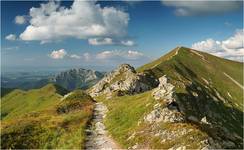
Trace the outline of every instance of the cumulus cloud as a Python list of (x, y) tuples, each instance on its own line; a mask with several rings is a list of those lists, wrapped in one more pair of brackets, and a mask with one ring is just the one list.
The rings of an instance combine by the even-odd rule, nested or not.
[(106, 38), (91, 38), (89, 39), (88, 40), (89, 44), (92, 45), (97, 45), (95, 46), (100, 45), (115, 45), (130, 46), (134, 46), (135, 42), (134, 44), (134, 41), (130, 40), (121, 40), (117, 39), (116, 41), (116, 39)]
[(43, 4), (38, 8), (32, 7), (29, 12), (30, 19), (29, 24), (26, 28), (24, 32), (20, 34), (20, 39), (28, 41), (36, 40), (41, 41), (47, 41), (58, 40), (70, 37), (80, 39), (86, 39), (100, 37), (123, 37), (127, 35), (127, 29), (129, 17), (128, 13), (113, 7), (102, 7), (94, 1), (83, 1), (75, 0), (70, 8), (62, 6), (61, 7), (59, 2), (50, 1), (50, 2)]
[(145, 55), (142, 52), (134, 50), (108, 50), (97, 52), (86, 52), (78, 55), (76, 54), (70, 54), (67, 50), (67, 52), (63, 49), (59, 49), (61, 50), (55, 50), (48, 54), (49, 57), (56, 60), (63, 59), (67, 60), (65, 61), (70, 61), (74, 63), (76, 63), (78, 62), (82, 64), (83, 63), (87, 63), (90, 65), (94, 65), (116, 66), (123, 63), (128, 63), (137, 66), (139, 66), (148, 62), (152, 60), (152, 58)]
[(239, 61), (243, 61), (244, 53), (243, 38), (244, 40), (244, 31), (243, 29), (241, 30), (237, 30), (233, 36), (228, 38), (225, 40), (221, 41), (217, 41), (212, 39), (208, 39), (204, 41), (197, 42), (193, 44), (192, 43), (192, 48), (198, 50), (205, 51), (214, 55), (225, 58)]
[(59, 49), (61, 50), (56, 50), (52, 51), (50, 55), (49, 56), (54, 59), (63, 59), (67, 54), (67, 52), (63, 49)]
[(121, 44), (127, 46), (133, 46), (135, 43), (134, 42), (130, 40), (125, 40), (127, 41), (121, 41)]
[(21, 24), (25, 24), (26, 22), (26, 17), (24, 16), (19, 16), (19, 15), (15, 17), (15, 23), (21, 25)]
[(16, 40), (16, 35), (14, 34), (10, 34), (6, 36), (5, 39), (8, 40), (12, 41)]
[(101, 60), (114, 59), (120, 59), (118, 58), (133, 60), (138, 59), (145, 56), (144, 55), (144, 54), (140, 52), (136, 51), (129, 50), (127, 51), (117, 50), (113, 50), (111, 51), (105, 51), (101, 52), (96, 55), (96, 58)]
[(240, 1), (205, 1), (199, 0), (189, 1), (181, 0), (175, 1), (161, 0), (162, 4), (167, 5), (165, 6), (170, 6), (175, 8), (175, 14), (179, 16), (187, 16), (200, 15), (219, 14), (223, 13), (237, 10), (241, 8), (242, 6), (242, 2)]

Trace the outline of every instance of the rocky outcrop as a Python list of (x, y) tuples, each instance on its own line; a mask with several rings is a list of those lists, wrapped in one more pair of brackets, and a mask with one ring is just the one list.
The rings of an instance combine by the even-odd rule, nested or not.
[(127, 64), (122, 64), (116, 69), (108, 74), (94, 86), (90, 92), (90, 95), (94, 97), (95, 96), (97, 96), (101, 94), (111, 94), (112, 92), (119, 91), (122, 93), (131, 94), (143, 92), (151, 89), (157, 86), (159, 81), (152, 76), (147, 74), (141, 73), (137, 73), (133, 67)]
[(167, 107), (163, 107), (159, 105), (158, 104), (155, 108), (154, 106), (154, 110), (149, 113), (149, 114), (144, 117), (144, 120), (150, 123), (157, 122), (155, 123), (163, 121), (164, 122), (172, 122), (170, 123), (177, 122), (183, 122), (184, 120), (184, 119), (180, 112), (176, 109), (174, 109), (172, 110)]
[(173, 102), (174, 100), (174, 85), (172, 85), (172, 84), (168, 82), (168, 80), (166, 76), (161, 76), (163, 77), (159, 78), (159, 83), (158, 87), (154, 90), (152, 94), (155, 99), (158, 100), (162, 99), (168, 103)]
[[(166, 76), (162, 76), (159, 80), (160, 83), (159, 83), (158, 87), (153, 90), (152, 95), (157, 102), (157, 103), (154, 107), (154, 108), (149, 114), (144, 117), (144, 120), (150, 123), (159, 122), (163, 121), (164, 122), (183, 122), (184, 120), (184, 118), (180, 111), (178, 104), (176, 101), (176, 97), (174, 93), (174, 85), (168, 82), (168, 80)], [(167, 105), (162, 106), (160, 102), (159, 104), (159, 100), (161, 100)]]

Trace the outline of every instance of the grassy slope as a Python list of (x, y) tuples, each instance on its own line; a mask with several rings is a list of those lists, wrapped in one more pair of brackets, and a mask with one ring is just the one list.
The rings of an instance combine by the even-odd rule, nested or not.
[[(131, 96), (113, 97), (113, 99), (108, 99), (108, 100), (104, 97), (103, 96), (97, 97), (97, 101), (101, 101), (106, 104), (109, 110), (109, 112), (106, 118), (105, 122), (106, 126), (112, 135), (119, 143), (125, 147), (131, 146), (130, 145), (130, 143), (125, 142), (129, 135), (129, 133), (132, 133), (137, 126), (137, 123), (141, 118), (144, 115), (151, 109), (147, 109), (152, 107), (154, 102), (151, 95), (151, 91)], [(148, 106), (146, 107), (144, 106), (148, 104)]]
[[(139, 144), (144, 146), (139, 148), (153, 148), (168, 149), (172, 147), (176, 144), (183, 144), (188, 145), (187, 148), (195, 149), (198, 148), (200, 141), (204, 139), (208, 135), (205, 133), (200, 131), (195, 125), (183, 123), (161, 123), (157, 127), (152, 129), (151, 126), (143, 121), (143, 117), (150, 112), (153, 108), (155, 101), (151, 95), (151, 91), (150, 91), (130, 96), (126, 96), (118, 97), (115, 96), (111, 99), (107, 99), (103, 96), (97, 97), (96, 99), (103, 102), (108, 106), (109, 112), (106, 118), (105, 122), (106, 126), (110, 133), (117, 142), (124, 148), (128, 148), (139, 143)], [(183, 137), (179, 136), (176, 140), (166, 141), (162, 143), (160, 139), (154, 136), (160, 129), (164, 128), (164, 130), (169, 132), (180, 131), (182, 130), (182, 127), (189, 130), (193, 130), (191, 132)], [(127, 140), (134, 132), (137, 133), (133, 139)]]
[(5, 120), (6, 119), (12, 119), (23, 115), (32, 111), (38, 111), (52, 107), (59, 102), (59, 100), (66, 92), (67, 94), (67, 90), (63, 89), (57, 85), (49, 84), (40, 89), (36, 89), (27, 91), (24, 91), (17, 89), (13, 91), (7, 95), (2, 98), (1, 105), (1, 119)]
[[(35, 90), (31, 90), (27, 92), (16, 90), (4, 97), (1, 107), (5, 112), (8, 112), (8, 115), (4, 117), (1, 123), (1, 144), (2, 148), (25, 148), (39, 148), (37, 149), (48, 148), (77, 149), (84, 148), (85, 134), (85, 129), (88, 122), (92, 114), (93, 106), (93, 102), (92, 98), (80, 90), (75, 91), (64, 100), (60, 101), (61, 96), (57, 94), (54, 86), (51, 84), (40, 89)], [(25, 107), (22, 107), (21, 101), (23, 103)], [(16, 107), (16, 109), (12, 108)]]
[[(171, 79), (170, 81), (176, 86), (176, 90), (179, 101), (183, 106), (190, 109), (183, 111), (187, 115), (194, 115), (200, 119), (205, 116), (207, 111), (211, 111), (219, 117), (215, 120), (207, 116), (208, 121), (212, 122), (216, 121), (224, 124), (224, 127), (242, 136), (241, 128), (242, 120), (242, 101), (243, 97), (241, 89), (224, 75), (223, 72), (228, 74), (242, 85), (242, 70), (243, 64), (236, 62), (222, 59), (205, 53), (199, 52), (195, 53), (186, 48), (180, 48), (177, 54), (177, 48), (164, 56), (156, 60), (137, 69), (138, 72), (146, 72), (152, 74), (158, 78), (165, 74)], [(148, 125), (144, 123), (137, 125), (146, 113), (152, 110), (152, 107), (155, 102), (151, 96), (151, 91), (149, 91), (144, 93), (131, 96), (114, 97), (111, 99), (107, 100), (102, 96), (97, 98), (97, 100), (102, 101), (108, 106), (109, 110), (105, 123), (113, 137), (125, 148), (135, 145), (137, 143), (143, 143), (145, 147), (152, 148), (169, 148), (180, 143), (184, 145), (188, 145), (187, 148), (198, 148), (200, 141), (210, 134), (209, 132), (201, 129), (197, 126), (189, 123), (173, 124), (162, 124), (156, 129), (152, 129)], [(152, 135), (153, 130), (157, 133), (157, 129), (163, 129), (168, 131), (177, 130), (181, 131), (182, 127), (188, 130), (192, 128), (191, 132), (183, 137), (179, 137), (172, 141), (161, 142), (160, 139)], [(126, 139), (134, 132), (140, 133), (141, 130), (141, 134), (136, 135), (134, 139), (130, 140)], [(229, 102), (223, 103), (217, 95), (216, 91)], [(198, 102), (192, 94), (192, 92), (198, 93), (200, 101)], [(216, 96), (219, 102), (213, 102), (213, 99), (206, 96)], [(227, 92), (229, 92), (232, 97), (228, 96)], [(204, 80), (208, 80), (209, 84), (207, 84)], [(233, 119), (232, 115), (237, 119)]]
[[(157, 77), (160, 77), (165, 74), (169, 77), (175, 80), (193, 80), (198, 82), (203, 85), (206, 84), (202, 78), (207, 79), (210, 83), (212, 80), (212, 87), (215, 87), (220, 94), (225, 98), (229, 100), (238, 104), (237, 108), (241, 111), (243, 107), (242, 101), (243, 97), (242, 93), (242, 89), (236, 85), (236, 84), (223, 74), (225, 72), (242, 85), (243, 85), (243, 63), (241, 63), (224, 59), (205, 53), (197, 51), (196, 52), (203, 56), (205, 60), (202, 59), (202, 57), (192, 52), (187, 48), (180, 48), (178, 55), (174, 56), (176, 52), (177, 48), (164, 56), (156, 60), (137, 69), (140, 72), (146, 72), (148, 71), (152, 73)], [(231, 94), (232, 98), (228, 97), (227, 91)]]
[[(185, 111), (186, 115), (193, 115), (202, 118), (205, 114), (210, 122), (216, 122), (221, 124), (228, 129), (242, 136), (242, 125), (243, 117), (242, 119), (243, 111), (243, 90), (227, 77), (224, 74), (224, 72), (231, 76), (231, 77), (242, 85), (243, 85), (243, 63), (228, 60), (224, 59), (205, 53), (197, 51), (192, 50), (183, 47), (179, 49), (178, 54), (174, 56), (176, 53), (177, 49), (164, 56), (157, 60), (151, 63), (138, 68), (138, 72), (149, 72), (153, 74), (157, 77), (159, 77), (165, 74), (171, 79), (171, 81), (176, 87), (177, 94), (179, 98), (179, 102), (187, 108)], [(196, 101), (196, 98), (192, 96), (192, 92), (196, 92), (199, 96), (198, 97), (199, 101)], [(217, 91), (227, 102), (223, 103), (223, 102), (216, 92)], [(211, 111), (215, 118), (208, 116), (208, 111)], [(215, 102), (211, 97), (216, 96), (218, 102)], [(204, 79), (209, 81), (209, 83), (205, 83)], [(230, 93), (231, 97), (227, 94)], [(182, 86), (182, 82), (185, 86)]]

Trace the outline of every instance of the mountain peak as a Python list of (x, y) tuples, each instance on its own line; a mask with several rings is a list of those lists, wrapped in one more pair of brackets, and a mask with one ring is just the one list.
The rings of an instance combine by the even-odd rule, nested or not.
[(73, 90), (78, 88), (82, 89), (86, 89), (93, 85), (104, 76), (104, 73), (88, 69), (80, 68), (73, 68), (75, 69), (70, 69), (62, 72), (56, 75), (50, 79), (51, 81), (56, 83), (64, 87), (69, 90)]
[(118, 66), (117, 69), (114, 70), (120, 72), (125, 72), (129, 71), (135, 73), (136, 72), (134, 67), (129, 64), (122, 64)]

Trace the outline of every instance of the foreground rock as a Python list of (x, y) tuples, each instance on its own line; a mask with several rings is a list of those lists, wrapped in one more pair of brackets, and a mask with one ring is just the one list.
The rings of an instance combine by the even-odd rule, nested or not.
[[(169, 83), (167, 78), (166, 76), (162, 76), (159, 80), (160, 83), (159, 83), (158, 87), (153, 90), (152, 95), (157, 102), (154, 107), (154, 108), (149, 114), (144, 117), (144, 120), (150, 123), (157, 122), (162, 122), (160, 121), (167, 122), (172, 122), (170, 123), (177, 122), (183, 122), (184, 120), (184, 118), (180, 111), (180, 109), (178, 104), (176, 101), (176, 96), (174, 92), (174, 86), (170, 83)], [(161, 99), (162, 103), (159, 102)], [(161, 104), (163, 103), (164, 105)]]
[(122, 64), (116, 69), (108, 74), (94, 86), (90, 92), (91, 97), (98, 96), (104, 94), (111, 95), (112, 93), (117, 91), (119, 96), (126, 94), (131, 94), (144, 92), (156, 87), (159, 83), (157, 79), (150, 75), (143, 73), (137, 73), (135, 69), (131, 66), (127, 64)]
[(94, 114), (92, 121), (92, 125), (86, 130), (87, 136), (85, 147), (87, 149), (116, 149), (120, 148), (116, 144), (108, 135), (104, 124), (103, 123), (103, 119), (105, 118), (107, 110), (107, 108), (104, 104), (100, 103), (96, 103), (95, 105)]

